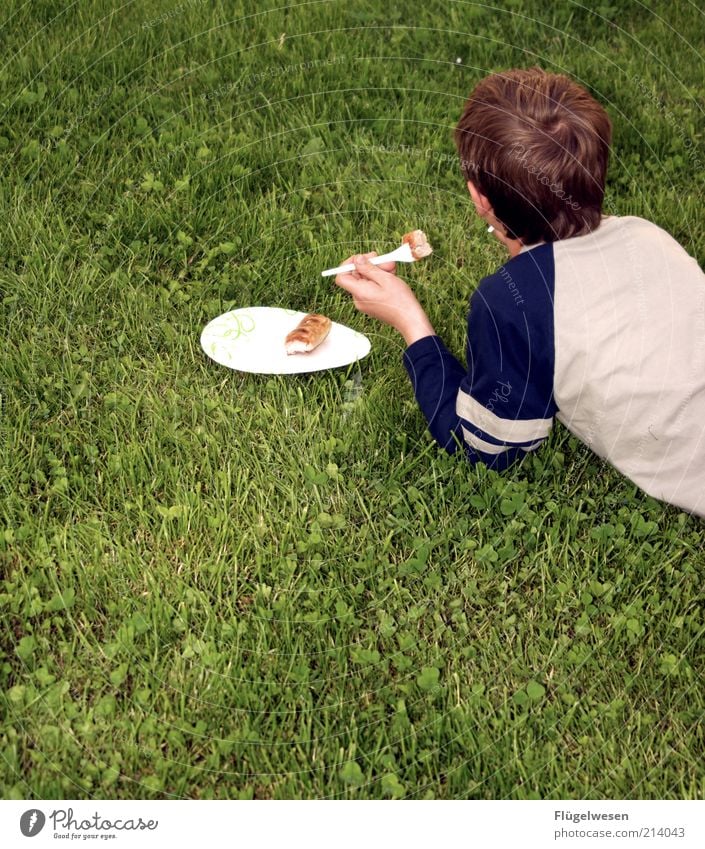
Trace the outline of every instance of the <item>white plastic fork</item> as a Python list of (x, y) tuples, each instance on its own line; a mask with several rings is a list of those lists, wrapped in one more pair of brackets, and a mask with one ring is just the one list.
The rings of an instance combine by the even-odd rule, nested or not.
[[(370, 263), (374, 265), (378, 265), (387, 262), (415, 262), (416, 260), (412, 253), (411, 246), (405, 241), (401, 246), (389, 253), (369, 259)], [(334, 276), (340, 273), (352, 272), (356, 269), (353, 263), (349, 263), (338, 267), (325, 270), (320, 274), (324, 277)]]

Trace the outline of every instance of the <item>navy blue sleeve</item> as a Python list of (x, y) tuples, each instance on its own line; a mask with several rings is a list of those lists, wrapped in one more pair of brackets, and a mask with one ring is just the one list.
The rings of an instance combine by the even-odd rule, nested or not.
[(468, 324), (467, 369), (462, 366), (437, 336), (427, 337), (409, 346), (404, 356), (404, 363), (414, 388), (415, 395), (435, 440), (450, 454), (461, 444), (471, 462), (480, 461), (495, 469), (504, 469), (539, 446), (549, 433), (557, 409), (553, 396), (554, 350), (553, 335), (553, 254), (551, 245), (544, 245), (519, 255), (482, 282), (471, 298)]
[(459, 388), (466, 375), (466, 369), (450, 352), (439, 336), (429, 336), (419, 340), (408, 347), (404, 354), (403, 362), (412, 383), (417, 401), (428, 423), (429, 429), (434, 439), (452, 455), (458, 446), (456, 435), (460, 436), (461, 443), (460, 424), (455, 408)]

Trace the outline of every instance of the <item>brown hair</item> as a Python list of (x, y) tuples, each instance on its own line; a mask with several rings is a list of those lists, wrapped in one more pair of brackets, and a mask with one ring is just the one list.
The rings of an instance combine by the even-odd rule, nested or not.
[(590, 232), (600, 223), (612, 126), (605, 109), (582, 87), (563, 75), (548, 73), (538, 68), (492, 74), (481, 81), (471, 93), (455, 131), (455, 140), (464, 174), (491, 203), (497, 218), (507, 228), (509, 235), (529, 244), (542, 240), (550, 242)]

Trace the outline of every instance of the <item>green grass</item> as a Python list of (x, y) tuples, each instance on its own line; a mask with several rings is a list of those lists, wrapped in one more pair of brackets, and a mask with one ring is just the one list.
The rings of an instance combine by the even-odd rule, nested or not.
[[(431, 3), (315, 2), (272, 11), (238, 3), (129, 3), (116, 12), (107, 1), (45, 2), (3, 8), (0, 83), (0, 278), (5, 339), (0, 367), (3, 461), (0, 473), (2, 796), (31, 798), (252, 797), (690, 798), (704, 796), (703, 523), (643, 495), (556, 425), (549, 445), (504, 477), (448, 457), (431, 444), (401, 364), (401, 337), (364, 317), (318, 272), (357, 250), (391, 248), (404, 230), (422, 226), (436, 247), (434, 258), (406, 272), (440, 334), (461, 354), (467, 299), (481, 277), (502, 263), (502, 253), (474, 217), (453, 153), (452, 130), (471, 86), (488, 71), (536, 63), (583, 80), (606, 103), (615, 125), (609, 209), (650, 218), (669, 230), (703, 264), (702, 21), (696, 3), (607, 3), (592, 11), (572, 2)], [(357, 367), (309, 376), (267, 378), (228, 371), (205, 358), (197, 342), (203, 325), (227, 309), (255, 303), (321, 311), (370, 335), (373, 352)]]

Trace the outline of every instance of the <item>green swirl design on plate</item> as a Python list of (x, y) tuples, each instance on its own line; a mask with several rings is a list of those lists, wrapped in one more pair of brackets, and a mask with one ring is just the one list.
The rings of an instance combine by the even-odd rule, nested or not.
[(221, 333), (222, 338), (232, 341), (250, 333), (255, 329), (256, 324), (253, 318), (248, 314), (243, 314), (239, 315), (229, 315), (222, 323), (227, 326)]

